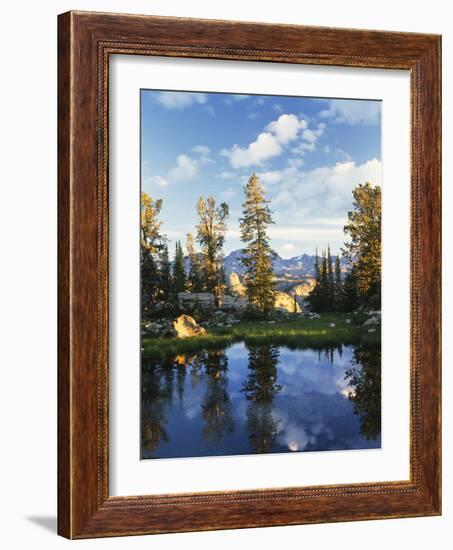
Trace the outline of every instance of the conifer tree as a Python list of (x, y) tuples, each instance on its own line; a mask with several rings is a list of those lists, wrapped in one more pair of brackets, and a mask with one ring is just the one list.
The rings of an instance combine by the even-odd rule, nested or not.
[(334, 294), (334, 302), (336, 311), (341, 311), (342, 303), (342, 284), (341, 273), (340, 258), (338, 254), (335, 259), (335, 271)]
[(330, 249), (330, 245), (328, 245), (327, 254), (327, 285), (326, 294), (327, 298), (326, 303), (326, 311), (333, 311), (335, 308), (334, 299), (335, 301), (335, 293), (334, 272), (332, 258)]
[(197, 226), (197, 240), (201, 248), (203, 263), (203, 272), (204, 284), (207, 291), (214, 294), (215, 302), (218, 308), (221, 296), (225, 287), (225, 279), (224, 272), (222, 268), (223, 258), (223, 245), (227, 228), (226, 223), (229, 213), (229, 209), (227, 203), (222, 203), (217, 208), (215, 199), (211, 196), (206, 200), (201, 196), (197, 203), (197, 210), (199, 217), (199, 223)]
[(355, 267), (353, 266), (350, 271), (346, 275), (342, 287), (342, 311), (348, 313), (352, 312), (359, 306), (358, 300), (357, 279)]
[(328, 274), (327, 259), (326, 252), (324, 251), (322, 252), (321, 273), (320, 292), (320, 296), (319, 311), (324, 312), (329, 311), (329, 285)]
[(175, 247), (175, 255), (173, 267), (173, 285), (175, 293), (184, 292), (185, 289), (186, 279), (184, 261), (184, 256), (180, 241), (177, 241)]
[(165, 237), (160, 232), (161, 223), (158, 218), (162, 207), (162, 200), (153, 200), (147, 193), (141, 192), (141, 238), (140, 256), (141, 266), (141, 296), (142, 312), (148, 312), (153, 303), (158, 299), (160, 288), (160, 282), (158, 266), (156, 261), (165, 241)]
[(173, 298), (173, 290), (170, 261), (169, 259), (168, 247), (166, 243), (163, 247), (160, 260), (160, 277), (162, 296), (165, 302), (171, 301)]
[(316, 249), (315, 255), (314, 266), (314, 272), (315, 284), (313, 289), (307, 298), (310, 307), (313, 312), (319, 312), (320, 301), (321, 281), (321, 274), (319, 262), (318, 250)]
[(190, 266), (188, 271), (187, 282), (189, 290), (195, 293), (204, 291), (202, 271), (201, 260), (200, 254), (197, 253), (195, 249), (195, 239), (192, 233), (187, 234), (186, 248)]
[(348, 222), (344, 228), (344, 232), (349, 235), (351, 241), (345, 244), (345, 255), (355, 267), (357, 287), (361, 302), (369, 307), (380, 308), (381, 302), (381, 190), (379, 186), (373, 186), (369, 183), (357, 185), (353, 192), (354, 201), (353, 205), (354, 209), (348, 213)]
[(267, 314), (273, 310), (275, 301), (275, 294), (274, 275), (272, 262), (275, 252), (271, 249), (267, 232), (268, 226), (273, 223), (269, 202), (264, 195), (264, 191), (257, 175), (253, 173), (244, 188), (245, 198), (243, 205), (243, 213), (240, 223), (241, 239), (245, 244), (242, 254), (241, 262), (245, 270), (245, 284), (249, 303), (256, 307), (262, 314)]

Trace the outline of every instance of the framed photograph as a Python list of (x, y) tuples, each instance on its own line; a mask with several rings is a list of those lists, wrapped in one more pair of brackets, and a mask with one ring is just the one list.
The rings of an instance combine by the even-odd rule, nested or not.
[(80, 538), (436, 515), (441, 513), (440, 243), (441, 181), (441, 39), (433, 35), (80, 12), (59, 15), (59, 385), (58, 530), (66, 538)]

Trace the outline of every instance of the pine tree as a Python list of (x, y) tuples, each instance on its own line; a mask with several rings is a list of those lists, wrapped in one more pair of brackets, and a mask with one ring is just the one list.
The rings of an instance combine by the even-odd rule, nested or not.
[(332, 258), (330, 249), (330, 245), (328, 245), (327, 254), (327, 285), (326, 294), (327, 298), (326, 303), (326, 311), (333, 311), (335, 308), (334, 302), (335, 298), (335, 293), (334, 272)]
[(187, 253), (189, 260), (190, 265), (188, 273), (187, 280), (188, 287), (190, 291), (195, 293), (204, 291), (202, 271), (201, 260), (200, 254), (197, 253), (195, 249), (195, 239), (192, 233), (188, 233), (187, 236), (186, 247)]
[(315, 285), (313, 289), (307, 298), (311, 311), (315, 312), (319, 312), (320, 301), (321, 281), (321, 274), (319, 262), (318, 250), (316, 249), (315, 255), (314, 266), (314, 271)]
[(321, 273), (320, 292), (320, 296), (319, 311), (324, 312), (329, 311), (329, 285), (328, 276), (327, 259), (326, 252), (324, 251), (322, 252)]
[(160, 260), (160, 284), (162, 295), (163, 300), (168, 302), (173, 300), (173, 289), (171, 272), (171, 268), (169, 258), (168, 247), (166, 243), (163, 247)]
[(175, 247), (175, 256), (173, 266), (173, 285), (175, 293), (184, 292), (185, 290), (186, 279), (184, 261), (184, 256), (180, 241), (177, 241)]
[(246, 245), (242, 252), (241, 262), (245, 270), (245, 284), (249, 303), (256, 307), (261, 313), (266, 314), (273, 310), (275, 301), (275, 290), (272, 260), (275, 253), (270, 246), (267, 231), (268, 226), (273, 223), (271, 211), (268, 205), (269, 201), (265, 199), (264, 192), (258, 177), (255, 172), (249, 179), (244, 189), (245, 195), (245, 201), (243, 205), (243, 215), (240, 222), (241, 239)]
[(142, 192), (141, 197), (141, 239), (140, 255), (141, 265), (141, 295), (142, 313), (147, 312), (150, 308), (158, 299), (160, 288), (160, 279), (156, 260), (159, 253), (162, 249), (165, 239), (160, 232), (161, 223), (158, 218), (162, 207), (162, 200), (158, 200), (154, 201), (147, 193)]
[(211, 196), (206, 200), (201, 196), (197, 203), (197, 210), (199, 217), (199, 223), (197, 226), (197, 240), (200, 245), (203, 259), (203, 271), (204, 283), (207, 291), (214, 294), (215, 302), (218, 308), (221, 296), (225, 287), (225, 283), (224, 272), (221, 268), (223, 263), (223, 246), (227, 229), (226, 223), (229, 213), (229, 209), (227, 203), (222, 203), (217, 208), (215, 199)]
[(351, 241), (345, 244), (344, 254), (356, 268), (357, 288), (361, 302), (369, 307), (380, 308), (381, 304), (381, 190), (379, 186), (373, 186), (369, 183), (357, 185), (353, 192), (354, 200), (353, 204), (354, 210), (348, 213), (348, 222), (344, 228), (344, 232), (349, 235)]
[(336, 311), (340, 311), (342, 306), (342, 282), (341, 273), (340, 258), (338, 254), (335, 259), (335, 271), (334, 294), (334, 302)]
[(343, 312), (350, 313), (354, 311), (359, 306), (358, 300), (357, 279), (356, 272), (354, 266), (350, 270), (346, 275), (342, 287), (342, 306), (341, 308)]

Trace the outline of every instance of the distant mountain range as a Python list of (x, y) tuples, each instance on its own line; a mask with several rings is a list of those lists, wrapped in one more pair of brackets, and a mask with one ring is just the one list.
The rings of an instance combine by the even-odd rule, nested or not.
[[(279, 277), (305, 277), (314, 275), (314, 269), (315, 255), (302, 254), (288, 259), (284, 259), (277, 255), (273, 262), (274, 273)], [(240, 249), (232, 252), (224, 258), (224, 265), (227, 275), (233, 272), (237, 273), (241, 275), (245, 272), (240, 262), (242, 252)], [(347, 260), (340, 258), (340, 265), (343, 271), (347, 271)]]

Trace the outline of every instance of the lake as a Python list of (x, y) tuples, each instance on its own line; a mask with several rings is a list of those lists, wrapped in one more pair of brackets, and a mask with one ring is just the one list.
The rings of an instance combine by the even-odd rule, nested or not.
[(380, 424), (381, 414), (381, 358), (379, 349), (360, 346), (344, 346), (316, 350), (309, 348), (296, 349), (264, 343), (251, 345), (241, 342), (224, 349), (205, 350), (195, 353), (174, 355), (161, 359), (143, 358), (142, 363), (141, 429), (141, 459), (271, 453), (322, 451), (381, 448)]

